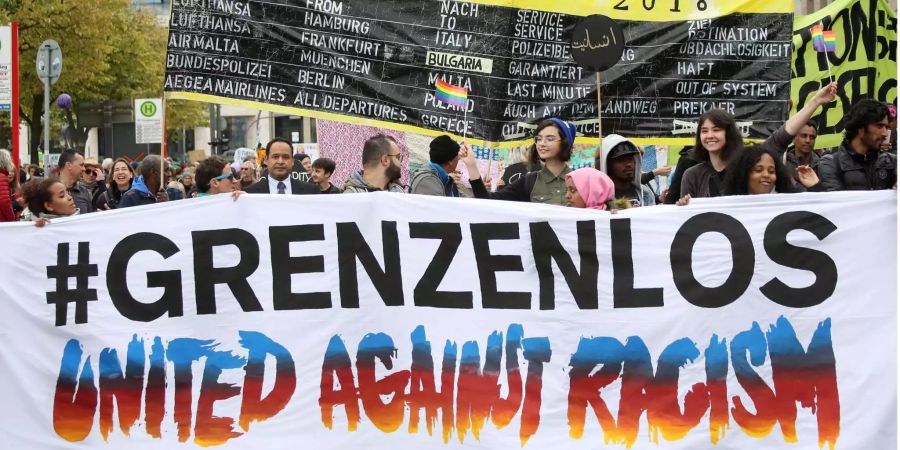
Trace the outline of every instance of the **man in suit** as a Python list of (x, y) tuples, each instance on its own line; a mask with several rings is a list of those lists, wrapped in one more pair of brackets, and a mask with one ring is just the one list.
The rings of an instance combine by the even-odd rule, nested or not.
[(301, 181), (290, 175), (293, 164), (292, 144), (284, 138), (274, 138), (266, 145), (266, 165), (268, 169), (268, 174), (244, 190), (248, 193), (257, 194), (286, 194), (290, 195), (317, 194), (321, 191), (315, 184)]

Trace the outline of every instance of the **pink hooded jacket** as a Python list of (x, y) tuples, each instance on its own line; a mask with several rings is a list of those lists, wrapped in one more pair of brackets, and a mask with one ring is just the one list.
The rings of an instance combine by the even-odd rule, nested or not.
[(593, 209), (606, 210), (608, 201), (614, 199), (615, 195), (615, 189), (613, 181), (604, 173), (591, 167), (578, 169), (567, 174), (566, 178), (572, 180), (579, 194), (584, 201), (587, 208)]

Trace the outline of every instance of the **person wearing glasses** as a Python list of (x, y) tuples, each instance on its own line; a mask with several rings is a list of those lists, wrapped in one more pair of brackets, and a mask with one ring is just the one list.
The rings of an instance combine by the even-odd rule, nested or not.
[(291, 176), (291, 171), (294, 162), (293, 155), (293, 147), (291, 142), (283, 138), (274, 138), (267, 144), (265, 162), (268, 172), (255, 183), (246, 188), (244, 192), (255, 194), (277, 194), (292, 195), (319, 194), (319, 189), (316, 185), (299, 180)]
[(542, 203), (563, 206), (568, 204), (566, 197), (566, 176), (571, 170), (567, 163), (570, 159), (576, 134), (575, 125), (557, 118), (550, 118), (541, 122), (536, 129), (534, 143), (529, 152), (529, 164), (543, 163), (543, 167), (538, 171), (530, 172), (497, 192), (489, 193), (481, 179), (470, 180), (474, 197), (527, 202)]
[(213, 155), (201, 161), (196, 171), (195, 176), (198, 192), (198, 197), (202, 197), (224, 193), (231, 193), (234, 188), (234, 175), (232, 166), (219, 156)]
[(344, 193), (360, 193), (380, 191), (407, 193), (407, 188), (398, 183), (401, 176), (401, 166), (403, 159), (400, 148), (396, 140), (390, 136), (379, 134), (367, 140), (364, 145), (362, 156), (363, 170), (354, 172), (344, 185)]

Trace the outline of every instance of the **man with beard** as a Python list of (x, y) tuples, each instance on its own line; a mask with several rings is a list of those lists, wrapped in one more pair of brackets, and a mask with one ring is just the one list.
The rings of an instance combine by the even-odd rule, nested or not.
[(601, 153), (601, 157), (597, 159), (597, 169), (606, 173), (615, 184), (615, 199), (626, 202), (631, 207), (652, 206), (656, 204), (655, 196), (652, 190), (641, 182), (642, 155), (639, 148), (628, 139), (616, 134), (612, 134), (604, 138)]
[(819, 155), (814, 151), (814, 148), (817, 136), (817, 127), (814, 122), (810, 121), (800, 128), (800, 132), (794, 137), (793, 146), (784, 155), (784, 161), (785, 165), (790, 171), (795, 181), (795, 184), (799, 183), (799, 177), (797, 171), (797, 166), (808, 166), (817, 172), (820, 159)]
[(298, 180), (291, 176), (291, 170), (293, 165), (292, 146), (291, 142), (283, 138), (274, 138), (266, 145), (266, 157), (265, 161), (268, 169), (268, 174), (255, 183), (246, 188), (244, 192), (256, 194), (285, 194), (289, 195), (318, 194), (319, 190), (316, 185)]
[(845, 135), (841, 146), (834, 152), (823, 157), (819, 163), (819, 177), (825, 190), (830, 191), (855, 190), (875, 190), (890, 189), (896, 185), (897, 178), (896, 165), (896, 156), (890, 153), (880, 151), (882, 143), (888, 137), (889, 111), (885, 104), (871, 99), (863, 99), (854, 105), (845, 117)]
[(402, 155), (398, 144), (394, 138), (383, 134), (379, 134), (367, 140), (364, 145), (362, 156), (363, 170), (353, 173), (344, 185), (344, 193), (359, 193), (379, 191), (385, 191), (403, 193), (407, 192), (406, 188), (397, 182), (401, 176)]

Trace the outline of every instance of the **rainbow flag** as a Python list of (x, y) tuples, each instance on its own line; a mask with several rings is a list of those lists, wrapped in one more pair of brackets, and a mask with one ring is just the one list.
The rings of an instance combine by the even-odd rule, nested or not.
[(834, 30), (825, 30), (823, 33), (825, 48), (825, 52), (836, 52), (836, 38)]
[(815, 51), (820, 52), (824, 52), (825, 48), (823, 28), (821, 24), (817, 24), (811, 27), (811, 31), (813, 46)]
[(818, 52), (834, 52), (836, 49), (836, 38), (834, 30), (824, 30), (821, 24), (812, 26), (811, 31), (814, 50)]
[(465, 108), (467, 107), (467, 96), (468, 92), (466, 88), (453, 85), (438, 79), (437, 81), (435, 94), (437, 99), (441, 102), (460, 107)]

